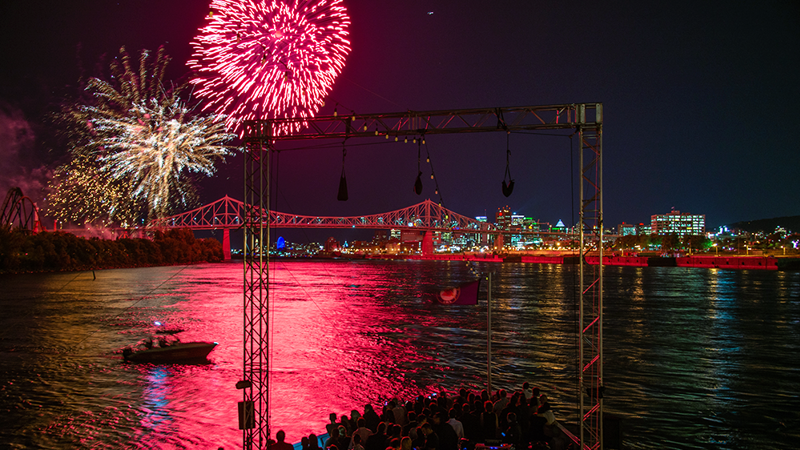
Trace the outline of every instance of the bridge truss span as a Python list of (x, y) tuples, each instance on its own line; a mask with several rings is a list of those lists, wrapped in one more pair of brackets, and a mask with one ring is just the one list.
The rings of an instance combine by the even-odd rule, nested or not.
[[(417, 204), (398, 210), (377, 214), (345, 217), (325, 216), (308, 216), (275, 211), (270, 211), (268, 215), (261, 213), (259, 208), (251, 208), (253, 216), (249, 222), (262, 220), (268, 217), (270, 228), (351, 228), (384, 229), (400, 228), (405, 229), (418, 229), (434, 231), (496, 232), (494, 225), (478, 221), (447, 209), (429, 199)], [(246, 211), (244, 202), (226, 196), (214, 202), (187, 212), (154, 220), (150, 226), (154, 228), (189, 228), (195, 230), (243, 227)]]
[(270, 226), (277, 228), (366, 228), (373, 229), (414, 228), (437, 231), (481, 230), (481, 225), (489, 225), (451, 211), (428, 199), (420, 203), (398, 210), (379, 214), (345, 217), (306, 216), (270, 211)]
[(202, 229), (233, 228), (241, 227), (244, 214), (244, 203), (226, 195), (225, 197), (207, 205), (179, 214), (167, 217), (157, 219), (151, 222), (151, 227), (156, 228), (179, 228)]

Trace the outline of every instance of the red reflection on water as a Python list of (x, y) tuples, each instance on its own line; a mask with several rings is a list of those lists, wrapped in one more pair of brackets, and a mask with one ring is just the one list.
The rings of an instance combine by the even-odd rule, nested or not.
[[(270, 329), (270, 421), (272, 430), (285, 429), (288, 441), (294, 442), (311, 433), (323, 433), (329, 412), (344, 414), (388, 395), (414, 396), (423, 391), (406, 380), (401, 365), (416, 361), (430, 361), (430, 356), (421, 355), (411, 341), (398, 342), (385, 339), (379, 331), (396, 309), (365, 293), (381, 291), (372, 289), (364, 268), (339, 264), (293, 263), (288, 267), (282, 264), (271, 266)], [(143, 440), (150, 445), (172, 441), (174, 436), (189, 442), (206, 442), (215, 445), (241, 445), (241, 433), (237, 427), (237, 402), (241, 400), (241, 393), (235, 389), (235, 383), (242, 378), (242, 338), (243, 334), (241, 267), (235, 263), (197, 267), (181, 279), (176, 290), (187, 299), (172, 306), (185, 331), (179, 335), (182, 341), (216, 341), (220, 344), (209, 356), (210, 364), (203, 366), (152, 366), (141, 369), (144, 380), (142, 416)]]

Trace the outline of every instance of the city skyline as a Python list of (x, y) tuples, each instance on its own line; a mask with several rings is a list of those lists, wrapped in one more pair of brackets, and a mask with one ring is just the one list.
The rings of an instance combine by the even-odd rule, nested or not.
[[(740, 221), (799, 215), (795, 192), (800, 191), (800, 180), (793, 173), (800, 160), (793, 137), (798, 128), (790, 108), (800, 97), (800, 89), (793, 79), (800, 63), (790, 56), (800, 48), (797, 5), (777, 2), (756, 6), (732, 4), (725, 8), (687, 3), (655, 6), (626, 2), (608, 6), (589, 3), (562, 5), (511, 2), (490, 8), (455, 1), (382, 4), (360, 0), (344, 0), (351, 20), (352, 51), (320, 114), (359, 112), (364, 113), (592, 102), (604, 104), (604, 220), (606, 224), (641, 223), (672, 208), (706, 215), (707, 228)], [(350, 197), (346, 203), (335, 200), (342, 164), (342, 142), (279, 144), (277, 210), (300, 214), (349, 216), (395, 210), (428, 198), (437, 201), (436, 184), (446, 207), (474, 218), (509, 203), (514, 211), (553, 223), (577, 218), (575, 185), (578, 175), (574, 144), (567, 137), (516, 133), (508, 136), (509, 168), (517, 186), (510, 198), (503, 197), (499, 186), (506, 164), (507, 137), (503, 132), (479, 135), (431, 136), (421, 151), (422, 195), (416, 196), (412, 190), (417, 173), (418, 147), (410, 142), (347, 142), (346, 170)], [(47, 126), (43, 119), (49, 107), (78, 83), (79, 58), (88, 74), (104, 54), (114, 55), (123, 44), (132, 52), (164, 45), (173, 59), (166, 78), (175, 80), (187, 74), (192, 41), (209, 10), (205, 5), (192, 2), (125, 1), (111, 4), (97, 0), (74, 5), (61, 2), (11, 3), (0, 7), (6, 22), (1, 45), (6, 64), (0, 76), (0, 154), (4, 161), (0, 195), (17, 183), (29, 194), (66, 151), (46, 144)], [(204, 204), (226, 195), (242, 196), (241, 154), (219, 167), (216, 177), (201, 181), (200, 200)]]

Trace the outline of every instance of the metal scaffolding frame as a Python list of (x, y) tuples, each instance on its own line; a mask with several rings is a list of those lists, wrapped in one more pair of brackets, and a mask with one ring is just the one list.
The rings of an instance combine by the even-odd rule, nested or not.
[(243, 401), (239, 406), (240, 426), (243, 431), (243, 448), (248, 449), (256, 448), (267, 449), (269, 434), (269, 361), (268, 355), (269, 343), (269, 281), (268, 250), (270, 246), (269, 221), (269, 177), (271, 149), (272, 144), (269, 140), (246, 139), (244, 171), (244, 249), (244, 349), (243, 366), (244, 376)]
[[(602, 406), (603, 382), (603, 216), (602, 189), (602, 105), (598, 104), (595, 108), (596, 121), (592, 124), (585, 120), (586, 111), (584, 105), (580, 105), (578, 111), (579, 165), (581, 173), (580, 194), (580, 238), (581, 246), (580, 269), (579, 346), (580, 426), (579, 438), (583, 448), (603, 449), (603, 410)], [(591, 252), (596, 252), (599, 256), (597, 265), (587, 265), (586, 256)]]
[[(579, 310), (579, 354), (577, 363), (579, 380), (580, 426), (579, 438), (582, 448), (602, 449), (602, 392), (603, 388), (602, 293), (603, 258), (602, 179), (602, 103), (575, 103), (539, 106), (508, 107), (370, 114), (347, 114), (309, 118), (292, 118), (244, 121), (245, 159), (245, 202), (244, 323), (244, 381), (253, 383), (244, 390), (244, 405), (250, 404), (254, 421), (244, 432), (244, 448), (266, 448), (269, 434), (268, 399), (269, 340), (268, 331), (269, 270), (268, 266), (269, 220), (261, 217), (261, 211), (269, 211), (269, 156), (275, 142), (289, 140), (365, 138), (395, 139), (436, 134), (536, 130), (574, 130), (580, 140), (580, 239), (581, 243)], [(586, 263), (586, 256), (593, 251), (600, 252), (599, 264), (591, 266)], [(299, 132), (289, 135), (274, 134), (273, 130), (300, 128)]]

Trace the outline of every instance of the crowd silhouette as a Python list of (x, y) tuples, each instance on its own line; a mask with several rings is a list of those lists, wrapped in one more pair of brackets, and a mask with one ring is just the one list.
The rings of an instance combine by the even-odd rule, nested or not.
[[(472, 450), (490, 447), (521, 450), (566, 449), (572, 444), (557, 423), (554, 412), (546, 395), (525, 382), (520, 390), (511, 392), (501, 389), (490, 394), (485, 390), (479, 392), (463, 389), (451, 394), (442, 392), (405, 401), (395, 398), (386, 401), (377, 409), (371, 404), (365, 404), (363, 412), (352, 410), (349, 416), (330, 413), (325, 436), (310, 435), (301, 439), (298, 450)], [(270, 450), (283, 450), (279, 441), (270, 444)], [(285, 437), (280, 430), (278, 437)]]

